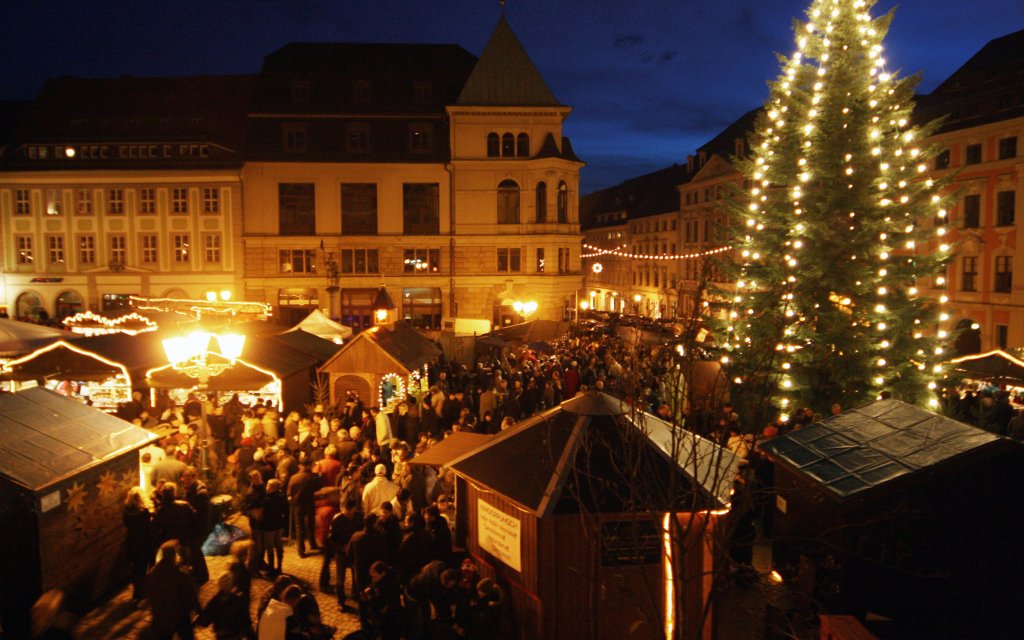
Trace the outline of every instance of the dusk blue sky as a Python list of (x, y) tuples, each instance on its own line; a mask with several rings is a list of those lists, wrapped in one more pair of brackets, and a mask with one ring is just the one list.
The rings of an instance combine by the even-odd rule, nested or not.
[[(775, 54), (792, 52), (792, 19), (801, 18), (810, 0), (508, 0), (505, 11), (509, 22), (558, 99), (574, 108), (565, 128), (579, 156), (588, 163), (580, 175), (583, 194), (679, 161), (767, 96), (766, 82), (779, 73)], [(290, 41), (418, 42), (459, 44), (478, 56), (497, 21), (500, 9), (498, 0), (144, 0), (124, 1), (14, 0), (7, 3), (0, 24), (0, 99), (33, 97), (47, 77), (67, 75), (90, 77), (256, 73), (265, 55)], [(889, 70), (925, 74), (920, 90), (927, 93), (990, 40), (1024, 28), (1024, 0), (904, 0), (886, 42)], [(897, 3), (881, 0), (871, 12), (877, 16)]]

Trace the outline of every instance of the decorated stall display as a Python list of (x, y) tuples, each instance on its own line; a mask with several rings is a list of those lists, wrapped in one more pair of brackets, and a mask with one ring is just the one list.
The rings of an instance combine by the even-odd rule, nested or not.
[(437, 345), (405, 321), (398, 321), (391, 325), (380, 325), (362, 332), (350, 340), (318, 370), (329, 376), (332, 402), (344, 401), (348, 393), (355, 393), (367, 404), (374, 404), (383, 408), (392, 407), (409, 396), (418, 397), (424, 392), (428, 372), (427, 365), (442, 353)]
[(29, 608), (42, 593), (56, 588), (64, 592), (67, 607), (79, 614), (123, 583), (129, 570), (123, 553), (124, 535), (121, 514), (127, 490), (140, 483), (138, 450), (156, 439), (156, 435), (76, 401), (40, 387), (13, 393), (0, 394), (0, 520), (0, 527), (5, 539), (0, 548), (0, 613), (6, 638), (29, 638)]

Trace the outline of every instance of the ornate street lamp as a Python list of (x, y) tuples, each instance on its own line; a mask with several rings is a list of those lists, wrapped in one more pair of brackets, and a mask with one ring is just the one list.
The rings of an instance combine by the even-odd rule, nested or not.
[[(209, 469), (208, 450), (210, 434), (207, 418), (207, 409), (209, 380), (231, 368), (241, 355), (245, 341), (245, 335), (226, 333), (221, 334), (202, 331), (195, 331), (187, 335), (163, 339), (163, 345), (167, 358), (173, 369), (197, 380), (197, 387), (200, 393), (200, 464), (203, 477), (209, 479)], [(211, 351), (211, 342), (217, 342), (217, 351)]]

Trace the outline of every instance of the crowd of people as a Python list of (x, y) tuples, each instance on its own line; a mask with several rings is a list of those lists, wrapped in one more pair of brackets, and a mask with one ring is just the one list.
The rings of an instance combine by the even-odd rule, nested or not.
[[(208, 446), (203, 446), (200, 397), (193, 395), (180, 407), (169, 401), (151, 408), (137, 394), (121, 414), (138, 425), (171, 432), (143, 461), (151, 467), (149, 491), (132, 491), (125, 510), (135, 598), (144, 598), (148, 581), (168, 572), (151, 566), (156, 546), (162, 562), (170, 562), (166, 545), (175, 542), (174, 555), (196, 583), (209, 579), (200, 548), (211, 523), (209, 491), (195, 468), (208, 467), (213, 494), (232, 494), (237, 510), (246, 517), (251, 536), (245, 545), (234, 549), (230, 575), (218, 578), (219, 594), (202, 608), (194, 598), (179, 597), (175, 607), (202, 613), (195, 621), (213, 624), (219, 637), (300, 638), (328, 637), (309, 585), (298, 584), (284, 572), (285, 540), (299, 557), (320, 553), (319, 590), (334, 595), (341, 610), (358, 613), (365, 638), (494, 637), (508, 620), (503, 587), (478, 575), (472, 561), (460, 555), (452, 471), (414, 463), (420, 453), (453, 432), (495, 433), (591, 388), (608, 392), (637, 407), (717, 441), (757, 466), (756, 441), (822, 419), (808, 408), (795, 413), (786, 423), (772, 423), (756, 436), (745, 432), (731, 406), (697, 402), (686, 409), (669, 409), (675, 356), (668, 347), (634, 345), (613, 336), (575, 333), (552, 343), (552, 352), (496, 353), (467, 365), (441, 359), (429, 365), (429, 390), (383, 407), (369, 406), (353, 391), (332, 406), (317, 405), (280, 414), (276, 407), (259, 402), (247, 406), (236, 396), (207, 406)], [(261, 616), (250, 625), (246, 605), (253, 577), (272, 580)], [(152, 528), (151, 546), (142, 542), (144, 526)], [(145, 524), (149, 502), (156, 505)]]

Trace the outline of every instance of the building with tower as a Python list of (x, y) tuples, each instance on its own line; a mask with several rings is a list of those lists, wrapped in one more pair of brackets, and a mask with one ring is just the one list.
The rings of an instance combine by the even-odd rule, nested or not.
[[(571, 109), (556, 99), (502, 15), (479, 59), (457, 45), (291, 43), (266, 56), (260, 73), (252, 76), (179, 78), (64, 79), (51, 81), (33, 102), (3, 108), (4, 146), (0, 154), (0, 223), (3, 233), (1, 303), (16, 317), (63, 316), (78, 310), (113, 311), (130, 295), (200, 298), (227, 288), (238, 298), (270, 303), (283, 323), (294, 323), (317, 307), (358, 330), (372, 324), (372, 303), (382, 285), (396, 303), (396, 315), (423, 329), (438, 330), (460, 318), (502, 325), (535, 318), (560, 320), (571, 312), (581, 283), (578, 208), (579, 161), (561, 128)], [(536, 311), (523, 316), (524, 302), (536, 302)]]

